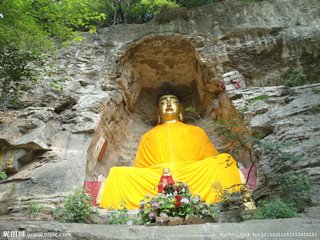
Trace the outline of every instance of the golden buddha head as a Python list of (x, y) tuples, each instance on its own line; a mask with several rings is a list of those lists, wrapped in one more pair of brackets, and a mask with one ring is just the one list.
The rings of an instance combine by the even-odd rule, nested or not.
[(180, 98), (175, 95), (169, 94), (165, 94), (167, 95), (162, 95), (158, 100), (158, 122), (159, 124), (164, 123), (168, 123), (172, 122), (183, 121), (182, 112), (182, 108), (180, 102)]

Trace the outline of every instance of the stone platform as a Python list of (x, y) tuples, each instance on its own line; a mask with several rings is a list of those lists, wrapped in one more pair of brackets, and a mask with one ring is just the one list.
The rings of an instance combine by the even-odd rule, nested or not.
[(98, 240), (106, 239), (110, 240), (125, 239), (131, 240), (136, 239), (143, 239), (147, 240), (154, 239), (164, 240), (169, 239), (181, 240), (206, 239), (233, 239), (238, 240), (261, 239), (280, 239), (284, 240), (295, 239), (319, 239), (320, 235), (320, 227), (319, 208), (310, 208), (307, 213), (297, 218), (268, 220), (249, 220), (238, 223), (211, 223), (190, 225), (170, 226), (113, 225), (85, 224), (36, 221), (23, 221), (0, 219), (0, 239), (31, 239), (36, 240), (51, 239), (80, 240), (89, 239)]

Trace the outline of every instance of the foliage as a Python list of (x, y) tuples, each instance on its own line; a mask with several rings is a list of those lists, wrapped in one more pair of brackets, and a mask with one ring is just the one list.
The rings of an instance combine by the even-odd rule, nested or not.
[(0, 180), (5, 180), (7, 177), (7, 175), (4, 171), (0, 170)]
[(218, 202), (217, 207), (222, 211), (240, 207), (245, 203), (251, 201), (251, 197), (250, 192), (247, 186), (248, 185), (240, 185), (234, 186), (228, 189), (223, 188), (220, 183), (217, 182), (212, 184), (212, 191), (214, 191), (216, 197), (215, 201)]
[[(252, 137), (249, 132), (247, 132), (245, 126), (241, 127), (242, 120), (241, 115), (237, 114), (236, 116), (230, 119), (225, 120), (213, 121), (216, 135), (217, 134), (223, 145), (223, 149), (220, 151), (227, 152), (235, 156), (239, 155), (239, 156), (247, 158), (251, 163), (251, 167), (255, 166), (254, 165), (252, 146), (253, 141)], [(250, 175), (251, 168), (249, 172)]]
[(31, 6), (32, 1), (28, 0), (27, 1), (19, 0), (6, 0), (0, 2), (0, 6), (1, 12), (3, 16), (0, 20), (0, 33), (1, 37), (0, 39), (1, 53), (9, 47), (9, 49), (19, 49), (19, 51), (24, 52), (26, 51), (33, 52), (37, 50), (42, 51), (51, 47), (53, 42), (48, 39), (48, 33), (43, 30), (41, 25), (38, 24), (36, 19), (28, 10)]
[(17, 103), (22, 92), (26, 92), (30, 90), (36, 81), (34, 73), (30, 67), (29, 62), (35, 60), (34, 55), (29, 52), (24, 52), (14, 48), (7, 47), (7, 48), (0, 50), (3, 54), (0, 54), (0, 94), (0, 103), (3, 109), (8, 103), (13, 104)]
[(267, 99), (270, 97), (267, 95), (260, 95), (258, 96), (257, 96), (246, 101), (244, 105), (244, 109), (242, 109), (242, 112), (244, 112), (248, 111), (248, 109), (253, 103), (257, 101), (262, 100), (262, 101)]
[(287, 78), (281, 81), (282, 84), (289, 87), (293, 87), (303, 85), (307, 83), (308, 83), (307, 75), (306, 75), (302, 69), (298, 68), (297, 68), (293, 70), (292, 71)]
[(64, 90), (62, 89), (64, 89), (62, 84), (69, 79), (67, 77), (63, 77), (65, 78), (53, 79), (50, 81), (49, 81), (48, 85), (53, 89), (60, 92)]
[(62, 0), (58, 1), (46, 0), (12, 0), (0, 2), (0, 7), (3, 17), (0, 21), (1, 38), (0, 43), (1, 46), (9, 45), (25, 51), (43, 50), (53, 46), (53, 42), (50, 37), (54, 37), (57, 40), (63, 40), (76, 39), (79, 37), (75, 30), (84, 29), (92, 30), (90, 32), (95, 32), (94, 22), (101, 21), (105, 18), (105, 14), (96, 12), (93, 5), (99, 1), (97, 0), (84, 0), (80, 1), (74, 0)]
[(55, 217), (59, 220), (65, 222), (73, 222), (84, 223), (88, 221), (89, 219), (90, 213), (95, 213), (93, 210), (91, 202), (91, 196), (85, 193), (84, 189), (82, 188), (78, 188), (72, 193), (68, 196), (66, 198), (63, 203), (63, 208), (57, 209), (55, 213)]
[(156, 196), (148, 197), (140, 202), (140, 210), (139, 214), (145, 224), (148, 224), (156, 221), (156, 217), (180, 217), (186, 219), (191, 215), (197, 216), (201, 218), (207, 216), (212, 217), (216, 222), (218, 217), (215, 207), (206, 203), (201, 201), (200, 195), (193, 195), (189, 190), (188, 185), (182, 182), (178, 182), (174, 185), (169, 185), (165, 187), (163, 193)]
[(292, 171), (290, 171), (282, 175), (279, 181), (281, 181), (280, 188), (280, 193), (281, 199), (282, 199), (297, 210), (299, 211), (303, 209), (304, 207), (309, 206), (310, 206), (311, 202), (311, 200), (314, 194), (313, 185), (310, 178), (307, 176), (303, 174), (298, 174)]
[(6, 0), (0, 2), (1, 15), (0, 20), (0, 79), (1, 105), (17, 103), (21, 94), (30, 90), (35, 84), (35, 78), (31, 66), (35, 61), (41, 59), (47, 51), (53, 50), (56, 43), (62, 43), (68, 40), (80, 41), (82, 38), (76, 30), (87, 30), (93, 34), (96, 30), (95, 24), (105, 19), (105, 14), (95, 11), (95, 4), (101, 0), (62, 0), (58, 1), (46, 0)]
[(124, 23), (143, 23), (151, 20), (155, 16), (170, 9), (175, 9), (181, 7), (186, 7), (191, 8), (220, 1), (222, 0), (125, 0), (109, 1), (99, 0), (95, 5), (97, 11), (105, 13), (107, 17), (104, 21), (105, 25), (112, 25)]
[(310, 111), (313, 113), (315, 113), (319, 111), (320, 109), (320, 103), (316, 104), (310, 105)]
[(246, 177), (246, 181), (248, 182), (251, 172), (255, 164), (253, 154), (253, 139), (250, 133), (246, 129), (246, 127), (241, 125), (243, 120), (240, 114), (236, 114), (235, 116), (230, 119), (214, 121), (213, 124), (215, 131), (223, 145), (222, 152), (228, 152), (232, 155), (239, 159), (245, 159), (250, 161), (251, 166)]
[(201, 119), (201, 116), (200, 115), (193, 106), (189, 106), (184, 109), (184, 119), (192, 121), (192, 120), (194, 121), (198, 119)]
[(115, 1), (113, 5), (114, 10), (113, 19), (114, 19), (113, 24), (122, 23), (142, 23), (151, 20), (155, 16), (164, 11), (170, 9), (178, 8), (180, 6), (173, 0), (127, 0), (123, 1)]
[(259, 202), (259, 206), (256, 213), (255, 212), (255, 217), (261, 219), (267, 219), (286, 218), (290, 218), (296, 216), (297, 213), (294, 208), (284, 201), (280, 199), (274, 199), (270, 200), (264, 200)]
[(173, 0), (141, 0), (140, 3), (142, 5), (143, 5), (147, 6), (150, 12), (152, 12), (152, 14), (157, 15), (163, 11), (165, 10), (177, 8), (180, 6)]
[(126, 208), (122, 208), (119, 210), (115, 210), (110, 212), (112, 213), (108, 214), (108, 223), (114, 225), (118, 225), (127, 223), (128, 219), (129, 221), (129, 217), (128, 210)]
[(37, 216), (43, 208), (44, 207), (35, 202), (31, 202), (28, 207), (28, 214), (31, 216)]
[(239, 124), (242, 120), (239, 115), (237, 117), (230, 119), (224, 120), (214, 121), (215, 132), (220, 138), (222, 142), (222, 144), (226, 145), (225, 149), (222, 151), (228, 151), (232, 153), (236, 153), (242, 149), (246, 149), (244, 150), (251, 152), (251, 150), (250, 146), (252, 141), (252, 137), (248, 134), (239, 130)]

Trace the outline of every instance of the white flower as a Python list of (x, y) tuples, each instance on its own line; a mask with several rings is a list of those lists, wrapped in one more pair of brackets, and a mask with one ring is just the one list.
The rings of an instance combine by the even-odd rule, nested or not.
[(2, 18), (3, 20), (4, 17), (2, 13), (0, 13), (0, 18)]
[(186, 204), (188, 204), (190, 202), (189, 199), (184, 197), (184, 198), (181, 199), (181, 203)]

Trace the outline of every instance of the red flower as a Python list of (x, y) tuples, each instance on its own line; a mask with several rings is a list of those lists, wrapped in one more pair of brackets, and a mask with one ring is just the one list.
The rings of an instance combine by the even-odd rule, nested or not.
[(177, 201), (181, 201), (182, 197), (181, 195), (176, 195), (175, 197)]
[(179, 201), (175, 203), (175, 207), (180, 207), (181, 206), (181, 202)]

